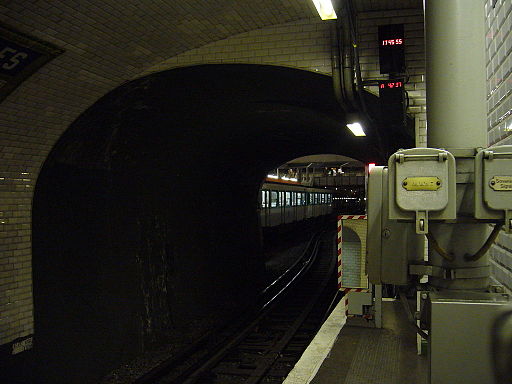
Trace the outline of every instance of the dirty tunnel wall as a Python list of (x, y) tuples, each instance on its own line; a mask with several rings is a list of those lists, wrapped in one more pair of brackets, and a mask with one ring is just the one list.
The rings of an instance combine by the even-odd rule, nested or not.
[(33, 246), (35, 321), (34, 351), (41, 359), (41, 375), (52, 375), (57, 366), (69, 378), (82, 374), (99, 377), (122, 361), (162, 344), (191, 340), (252, 302), (261, 283), (262, 271), (261, 243), (257, 211), (257, 196), (260, 183), (268, 170), (291, 158), (313, 153), (338, 153), (361, 159), (374, 155), (364, 143), (339, 129), (343, 116), (332, 95), (330, 77), (302, 71), (262, 66), (203, 66), (163, 72), (130, 83), (108, 94), (79, 118), (62, 137), (45, 163), (36, 187), (33, 211)]

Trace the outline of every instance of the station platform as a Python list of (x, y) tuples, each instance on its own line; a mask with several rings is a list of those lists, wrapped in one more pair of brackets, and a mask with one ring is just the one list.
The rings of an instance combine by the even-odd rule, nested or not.
[(285, 380), (283, 384), (423, 384), (427, 384), (428, 376), (428, 361), (426, 356), (419, 356), (417, 352), (415, 331), (407, 322), (406, 315), (399, 301), (383, 301), (383, 328), (379, 329), (367, 326), (359, 319), (346, 318), (343, 300), (341, 300), (292, 371)]

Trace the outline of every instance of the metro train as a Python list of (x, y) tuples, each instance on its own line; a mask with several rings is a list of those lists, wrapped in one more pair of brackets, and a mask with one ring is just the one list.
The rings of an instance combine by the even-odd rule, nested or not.
[(262, 227), (274, 227), (282, 224), (286, 224), (301, 221), (307, 219), (330, 214), (332, 211), (333, 194), (324, 189), (309, 187), (295, 183), (278, 181), (267, 178), (261, 189), (260, 196), (260, 215)]

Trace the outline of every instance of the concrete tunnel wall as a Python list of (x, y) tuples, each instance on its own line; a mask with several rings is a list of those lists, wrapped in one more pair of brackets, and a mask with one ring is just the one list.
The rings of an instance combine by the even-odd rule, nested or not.
[(309, 72), (268, 66), (232, 65), (214, 65), (177, 69), (152, 75), (121, 86), (100, 100), (76, 120), (55, 146), (42, 169), (35, 191), (33, 210), (33, 253), (35, 324), (34, 351), (39, 361), (35, 370), (39, 378), (56, 382), (75, 380), (92, 381), (138, 353), (164, 344), (193, 339), (251, 303), (261, 285), (263, 265), (257, 207), (258, 189), (268, 170), (292, 158), (314, 153), (337, 153), (363, 160), (374, 158), (370, 138), (356, 138), (342, 128), (344, 117), (333, 96), (330, 77)]

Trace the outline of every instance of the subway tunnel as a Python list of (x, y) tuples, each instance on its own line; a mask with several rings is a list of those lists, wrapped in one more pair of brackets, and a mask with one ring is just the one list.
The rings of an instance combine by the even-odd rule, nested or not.
[[(481, 129), (483, 146), (512, 145), (510, 81), (511, 1), (488, 0), (465, 7), (466, 2), (433, 0), (335, 1), (339, 20), (322, 20), (313, 2), (275, 1), (198, 2), (183, 0), (154, 2), (44, 1), (6, 3), (0, 13), (0, 327), (0, 383), (96, 382), (114, 369), (161, 349), (178, 350), (236, 314), (247, 312), (264, 283), (268, 240), (259, 223), (259, 189), (268, 171), (299, 156), (315, 154), (339, 154), (365, 162), (384, 164), (391, 153), (400, 148), (432, 146), (433, 131), (462, 139), (468, 135), (439, 129), (430, 114), (427, 144), (427, 92), (430, 98), (428, 109), (432, 114), (431, 63), (427, 59), (424, 4), (459, 4), (462, 9), (480, 12), (486, 23), (479, 31), (473, 23), (456, 23), (458, 12), (441, 12), (446, 28), (471, 26), (471, 33), (485, 38), (486, 57), (482, 67), (463, 80), (447, 75), (444, 96), (471, 77), (472, 90), (462, 97), (476, 95), (478, 79), (485, 71), (486, 97), (482, 92)], [(351, 54), (360, 58), (344, 67), (356, 71), (349, 86), (360, 89), (372, 121), (365, 124), (366, 138), (354, 138), (345, 127), (348, 118), (333, 96), (333, 76)], [(490, 279), (509, 294), (512, 286), (511, 236), (501, 231), (489, 252)], [(382, 85), (402, 84), (401, 101), (388, 110), (391, 119), (398, 108), (409, 118), (406, 130), (388, 125)], [(404, 66), (396, 73), (382, 71), (381, 47), (403, 36)], [(403, 25), (403, 35), (381, 38), (381, 27)], [(452, 33), (440, 33), (447, 59), (459, 58), (447, 44)], [(479, 352), (463, 363), (467, 368), (482, 360)], [(470, 44), (462, 56), (473, 55), (478, 49)], [(346, 369), (338, 357), (333, 365)], [(346, 357), (357, 352), (349, 346)], [(446, 354), (463, 361), (457, 353)], [(465, 332), (472, 337), (483, 332)]]
[(327, 153), (340, 154), (364, 161), (379, 159), (375, 132), (369, 131), (367, 140), (353, 136), (344, 126), (345, 116), (335, 100), (330, 76), (288, 68), (253, 65), (204, 65), (161, 72), (125, 84), (100, 99), (75, 121), (56, 144), (42, 169), (35, 191), (33, 206), (33, 251), (36, 376), (44, 381), (58, 382), (63, 379), (87, 382), (102, 376), (121, 363), (153, 348), (194, 340), (232, 315), (249, 307), (262, 284), (263, 263), (261, 233), (257, 211), (259, 188), (267, 172), (286, 161), (303, 155)]

